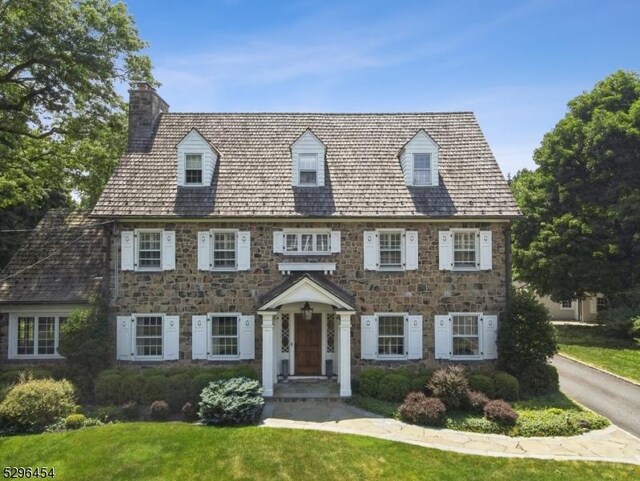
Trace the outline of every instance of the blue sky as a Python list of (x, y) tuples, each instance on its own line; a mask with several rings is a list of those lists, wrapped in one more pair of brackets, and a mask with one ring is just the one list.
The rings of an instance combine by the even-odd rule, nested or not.
[(252, 1), (230, 0), (210, 1), (126, 0), (142, 36), (148, 43), (156, 78), (163, 84), (158, 91), (174, 111), (300, 111), (333, 112), (474, 111), (504, 173), (515, 174), (519, 169), (535, 167), (531, 156), (543, 137), (566, 112), (566, 102), (619, 68), (640, 71), (640, 0), (440, 1)]

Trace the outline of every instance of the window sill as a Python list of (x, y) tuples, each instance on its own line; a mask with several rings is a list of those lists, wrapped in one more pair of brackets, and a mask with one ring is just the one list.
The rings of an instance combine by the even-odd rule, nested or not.
[(240, 356), (238, 355), (235, 355), (231, 356), (208, 356), (207, 359), (213, 361), (235, 361), (240, 360)]
[(310, 251), (306, 252), (294, 251), (284, 251), (281, 253), (285, 256), (329, 256), (333, 253), (326, 251), (328, 252), (320, 251)]
[(66, 358), (58, 354), (46, 355), (21, 355), (15, 354), (10, 356), (6, 359), (13, 360), (52, 360), (57, 359), (61, 360)]
[(153, 356), (132, 356), (131, 360), (136, 361), (163, 361), (165, 357)]
[(476, 356), (458, 356), (452, 355), (450, 359), (456, 361), (482, 361), (483, 359), (484, 358), (480, 355)]
[(403, 267), (379, 267), (378, 270), (380, 272), (404, 272), (407, 270)]
[(294, 262), (283, 262), (278, 264), (278, 270), (282, 273), (286, 275), (296, 271), (321, 271), (325, 274), (333, 274), (336, 269), (336, 263), (330, 263), (302, 262), (298, 263)]
[(137, 268), (133, 271), (135, 272), (142, 273), (146, 273), (163, 272), (163, 269), (161, 268)]
[(377, 355), (375, 360), (384, 361), (404, 361), (408, 360), (408, 356), (389, 356)]

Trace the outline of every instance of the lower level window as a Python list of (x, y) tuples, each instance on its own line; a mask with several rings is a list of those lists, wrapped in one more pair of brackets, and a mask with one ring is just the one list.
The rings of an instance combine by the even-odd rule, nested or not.
[(60, 328), (66, 320), (67, 316), (58, 316), (46, 315), (42, 316), (34, 315), (18, 315), (15, 319), (15, 336), (12, 340), (14, 347), (14, 352), (16, 356), (36, 356), (57, 357), (60, 335)]
[(453, 352), (453, 356), (480, 356), (480, 350), (479, 321), (479, 315), (452, 315)]
[(378, 320), (378, 355), (382, 357), (387, 356), (394, 357), (405, 356), (405, 317), (402, 315), (379, 315)]
[(572, 301), (570, 300), (565, 300), (561, 301), (561, 308), (566, 309), (571, 309), (572, 307)]
[(227, 316), (215, 315), (211, 317), (211, 352), (213, 356), (238, 356), (238, 316)]
[(136, 319), (136, 326), (135, 347), (136, 357), (163, 357), (163, 316), (138, 316)]

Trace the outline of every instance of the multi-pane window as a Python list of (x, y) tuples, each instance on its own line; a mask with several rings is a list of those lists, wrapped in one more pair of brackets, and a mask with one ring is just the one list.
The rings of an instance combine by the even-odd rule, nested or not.
[(288, 353), (290, 350), (290, 329), (289, 314), (281, 314), (281, 353)]
[(378, 356), (405, 356), (405, 317), (401, 315), (382, 315), (378, 317)]
[(317, 185), (317, 180), (318, 158), (317, 154), (305, 153), (301, 153), (299, 156), (299, 185)]
[(425, 153), (414, 153), (413, 156), (413, 171), (414, 185), (431, 185), (431, 154)]
[(402, 267), (402, 260), (403, 252), (402, 248), (403, 244), (402, 240), (403, 236), (401, 232), (379, 232), (379, 259), (380, 268), (397, 268)]
[(163, 316), (136, 316), (136, 322), (135, 351), (137, 357), (162, 357), (163, 353)]
[(12, 341), (15, 347), (15, 354), (19, 356), (54, 356), (58, 355), (58, 346), (60, 334), (60, 328), (66, 320), (66, 316), (60, 316), (45, 315), (41, 316), (18, 316), (15, 322), (15, 336)]
[(138, 268), (143, 269), (161, 269), (161, 231), (138, 231)]
[(211, 316), (211, 354), (214, 356), (238, 356), (238, 316)]
[(326, 254), (330, 253), (330, 233), (286, 233), (284, 245), (286, 253), (311, 254)]
[(453, 246), (454, 268), (461, 269), (476, 269), (477, 267), (478, 250), (477, 241), (477, 233), (474, 231), (454, 231), (453, 236)]
[(561, 308), (566, 309), (571, 309), (572, 307), (572, 301), (570, 300), (565, 300), (561, 301)]
[(236, 232), (213, 232), (213, 269), (231, 270), (236, 268)]
[(336, 315), (333, 313), (327, 313), (327, 353), (335, 353), (335, 327), (336, 323), (335, 321)]
[(202, 154), (185, 154), (185, 184), (202, 184), (202, 180), (203, 176), (202, 171)]
[(608, 308), (608, 302), (607, 298), (603, 297), (597, 297), (596, 302), (597, 312), (600, 312)]
[(480, 356), (479, 316), (475, 315), (452, 315), (452, 334), (453, 340), (452, 344), (453, 352), (453, 356)]

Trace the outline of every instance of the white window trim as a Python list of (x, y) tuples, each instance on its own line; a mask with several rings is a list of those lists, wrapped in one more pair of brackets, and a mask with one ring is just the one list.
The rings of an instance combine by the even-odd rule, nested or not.
[[(283, 254), (287, 256), (329, 256), (332, 254), (331, 247), (331, 229), (321, 229), (317, 228), (313, 229), (299, 229), (283, 229)], [(301, 237), (303, 234), (312, 235), (313, 237), (314, 251), (301, 251)], [(286, 236), (294, 234), (298, 236), (298, 250), (294, 251), (288, 251), (287, 248)], [(321, 234), (328, 235), (327, 251), (318, 251), (314, 249), (317, 247), (317, 235)]]
[[(132, 314), (133, 321), (131, 327), (131, 347), (133, 355), (131, 357), (132, 360), (141, 361), (159, 361), (164, 360), (165, 348), (166, 350), (164, 330), (165, 331), (166, 314), (162, 313), (136, 313)], [(138, 317), (161, 317), (162, 319), (161, 333), (162, 341), (162, 355), (158, 356), (142, 355), (137, 355), (137, 323)]]
[[(11, 334), (9, 342), (7, 359), (23, 359), (27, 360), (46, 359), (65, 359), (59, 353), (60, 327), (60, 318), (68, 318), (71, 312), (62, 312), (58, 311), (50, 312), (23, 312), (9, 313), (9, 321), (11, 325)], [(17, 354), (18, 332), (18, 317), (34, 317), (34, 352), (37, 352), (38, 338), (38, 318), (43, 317), (54, 317), (54, 344), (55, 354)]]
[(208, 354), (207, 358), (210, 360), (227, 361), (239, 360), (241, 355), (240, 348), (241, 350), (240, 324), (242, 313), (236, 312), (213, 312), (207, 314), (207, 352), (212, 354), (213, 348), (212, 330), (213, 322), (213, 317), (236, 317), (237, 327), (236, 335), (237, 345), (237, 355), (218, 355)]
[[(405, 243), (406, 229), (386, 228), (375, 229), (378, 234), (378, 240), (377, 253), (378, 261), (377, 260), (378, 267), (377, 271), (388, 272), (401, 272), (406, 270), (406, 241)], [(381, 250), (380, 235), (385, 233), (397, 233), (401, 234), (401, 242), (400, 246), (401, 252), (401, 266), (383, 266), (381, 262)]]
[[(574, 307), (573, 300), (568, 300), (566, 301), (562, 301), (558, 304), (560, 304), (560, 309), (567, 310), (573, 310)], [(570, 302), (570, 303), (569, 307), (566, 307), (562, 304), (565, 302)]]
[[(210, 272), (238, 272), (238, 229), (210, 229), (210, 253), (211, 265)], [(215, 267), (215, 259), (214, 255), (215, 249), (215, 233), (235, 233), (235, 267)]]
[[(484, 346), (483, 329), (481, 324), (483, 313), (481, 312), (451, 312), (449, 315), (451, 319), (451, 334), (450, 338), (451, 352), (451, 360), (465, 360), (474, 361), (483, 359)], [(477, 316), (478, 340), (479, 355), (455, 355), (453, 349), (453, 316)]]
[[(480, 240), (479, 242), (480, 228), (452, 228), (451, 231), (452, 234), (451, 239), (451, 259), (453, 266), (451, 271), (466, 272), (471, 272), (480, 271)], [(455, 267), (455, 233), (468, 233), (470, 232), (475, 233), (475, 243), (476, 267)]]
[[(429, 152), (412, 152), (412, 163), (413, 181), (413, 185), (418, 187), (427, 186), (433, 186), (432, 178), (433, 154)], [(416, 180), (416, 170), (425, 171), (425, 169), (416, 169), (415, 164), (415, 159), (416, 155), (424, 155), (428, 156), (429, 165), (429, 169), (427, 170), (429, 174), (427, 182), (423, 183), (418, 183)]]
[[(196, 151), (190, 151), (186, 150), (183, 154), (184, 174), (184, 186), (191, 187), (204, 186), (204, 152)], [(201, 182), (197, 183), (187, 182), (187, 170), (193, 170), (191, 169), (187, 169), (187, 157), (192, 155), (200, 155), (200, 160)]]
[[(297, 171), (298, 178), (298, 185), (301, 187), (318, 187), (319, 156), (317, 152), (306, 152), (302, 151), (298, 153), (298, 173)], [(316, 164), (315, 170), (303, 169), (302, 170), (301, 163), (302, 165), (301, 158), (305, 156), (315, 156), (315, 160)], [(302, 182), (302, 172), (311, 172), (313, 171), (316, 175), (316, 181), (313, 183), (308, 183)]]
[[(375, 340), (376, 344), (375, 349), (375, 353), (376, 359), (393, 361), (394, 360), (408, 360), (408, 317), (410, 315), (406, 312), (380, 312), (374, 314), (376, 318), (376, 333)], [(379, 340), (380, 336), (379, 332), (380, 326), (380, 317), (391, 317), (393, 316), (402, 316), (404, 319), (404, 326), (403, 331), (404, 337), (403, 346), (405, 354), (401, 356), (395, 355), (383, 355), (379, 354)]]
[[(163, 237), (163, 229), (153, 228), (143, 228), (139, 229), (134, 229), (134, 267), (135, 271), (140, 272), (159, 272), (163, 271), (163, 246), (164, 242)], [(160, 265), (157, 267), (140, 267), (139, 264), (139, 233), (160, 233)]]

